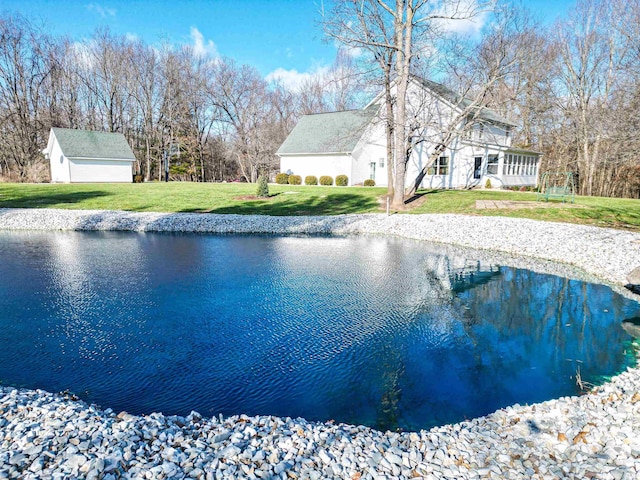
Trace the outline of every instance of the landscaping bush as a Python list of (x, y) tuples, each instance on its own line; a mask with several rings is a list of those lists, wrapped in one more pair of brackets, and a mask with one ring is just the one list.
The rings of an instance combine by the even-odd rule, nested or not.
[(316, 185), (318, 184), (318, 180), (316, 176), (306, 176), (305, 179), (305, 185)]
[(336, 176), (335, 182), (337, 186), (347, 186), (348, 184), (348, 176), (346, 175), (340, 175)]
[(492, 185), (490, 179), (487, 179), (485, 185), (484, 189), (491, 189), (492, 187)]
[(300, 175), (289, 175), (288, 182), (291, 185), (301, 185), (302, 181), (302, 179)]
[(375, 186), (375, 181), (372, 179), (365, 179), (363, 183), (364, 186), (371, 186), (371, 187)]
[(329, 176), (321, 176), (320, 179), (320, 184), (324, 186), (329, 186), (333, 185), (333, 178)]
[(269, 197), (269, 194), (268, 183), (266, 175), (260, 175), (258, 179), (257, 186), (257, 191), (256, 195), (262, 198)]
[(143, 175), (139, 174), (137, 174), (133, 176), (133, 183), (143, 183), (144, 179)]
[(285, 173), (278, 173), (275, 178), (276, 183), (280, 185), (284, 185), (288, 184), (289, 176), (289, 174)]

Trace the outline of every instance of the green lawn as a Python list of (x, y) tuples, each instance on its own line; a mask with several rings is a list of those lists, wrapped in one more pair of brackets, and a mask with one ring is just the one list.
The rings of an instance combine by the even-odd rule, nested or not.
[[(198, 212), (279, 215), (325, 215), (378, 212), (384, 211), (385, 188), (357, 187), (322, 187), (269, 185), (271, 197), (267, 199), (254, 199), (256, 185), (239, 183), (225, 184), (168, 182), (170, 183), (153, 183), (139, 184), (22, 184), (0, 183), (0, 208), (18, 207), (25, 208), (103, 209), (135, 211), (176, 212)], [(498, 215), (587, 224), (640, 230), (640, 200), (577, 197), (575, 205), (556, 203), (551, 208), (541, 204), (540, 208), (509, 210), (498, 209), (476, 210), (475, 200), (501, 200), (536, 201), (535, 193), (472, 190), (468, 191), (422, 191), (418, 200), (412, 203), (406, 213), (456, 213), (476, 215)]]

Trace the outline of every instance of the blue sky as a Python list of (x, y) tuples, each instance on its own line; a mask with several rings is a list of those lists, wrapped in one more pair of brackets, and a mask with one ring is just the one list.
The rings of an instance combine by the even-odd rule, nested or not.
[[(332, 43), (325, 43), (318, 23), (321, 2), (329, 0), (90, 0), (0, 0), (0, 9), (4, 12), (19, 12), (36, 21), (41, 21), (50, 32), (57, 35), (65, 34), (78, 41), (88, 38), (97, 27), (106, 26), (115, 34), (132, 35), (152, 44), (165, 40), (175, 44), (190, 44), (212, 56), (222, 55), (255, 67), (266, 77), (275, 72), (294, 81), (300, 76), (322, 70), (334, 60), (336, 48)], [(573, 0), (522, 0), (523, 4), (545, 22), (552, 22), (559, 16), (564, 16), (574, 3)]]

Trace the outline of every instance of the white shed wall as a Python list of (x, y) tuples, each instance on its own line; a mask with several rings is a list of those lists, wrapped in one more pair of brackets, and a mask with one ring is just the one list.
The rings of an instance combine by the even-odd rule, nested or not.
[(53, 140), (50, 148), (49, 157), (51, 173), (51, 179), (52, 183), (70, 183), (69, 161), (63, 154), (61, 149), (57, 141)]
[(132, 182), (132, 162), (125, 160), (119, 160), (77, 159), (69, 159), (69, 167), (72, 183), (86, 183), (93, 182), (108, 183), (117, 182), (128, 183)]

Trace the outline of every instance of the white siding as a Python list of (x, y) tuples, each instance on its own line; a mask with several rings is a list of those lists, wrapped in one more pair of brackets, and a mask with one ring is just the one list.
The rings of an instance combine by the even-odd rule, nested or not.
[(301, 176), (303, 185), (306, 176), (312, 175), (317, 177), (319, 182), (320, 176), (330, 176), (335, 180), (336, 175), (347, 175), (349, 178), (349, 185), (352, 185), (352, 167), (351, 156), (346, 154), (329, 154), (325, 155), (319, 154), (311, 154), (307, 155), (282, 155), (280, 161), (280, 171), (284, 173), (289, 173)]
[[(373, 172), (373, 179), (377, 186), (387, 186), (387, 168), (386, 135), (385, 128), (382, 122), (375, 120), (367, 129), (355, 149), (352, 155), (353, 160), (351, 184), (362, 184), (366, 179), (370, 179)], [(383, 166), (380, 165), (382, 159)], [(373, 168), (371, 164), (376, 164)]]
[(95, 182), (108, 183), (117, 182), (128, 183), (132, 182), (132, 162), (127, 160), (119, 160), (77, 159), (71, 159), (69, 164), (72, 183), (86, 183)]
[(60, 147), (54, 136), (52, 134), (48, 145), (49, 153), (49, 157), (51, 172), (51, 181), (54, 183), (69, 183), (70, 181), (69, 160), (64, 156)]

